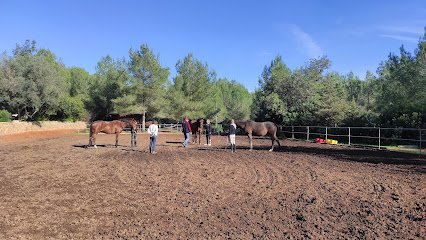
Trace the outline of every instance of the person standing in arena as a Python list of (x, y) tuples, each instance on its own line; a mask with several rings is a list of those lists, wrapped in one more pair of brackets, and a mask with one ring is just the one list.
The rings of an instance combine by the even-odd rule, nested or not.
[(188, 117), (185, 117), (185, 119), (183, 123), (182, 124), (182, 132), (184, 133), (185, 139), (183, 143), (183, 145), (186, 149), (188, 147), (190, 139), (190, 133), (192, 132), (191, 129), (191, 125), (188, 119)]
[(211, 137), (212, 133), (211, 124), (209, 119), (207, 119), (206, 122), (205, 127), (204, 125), (206, 137), (206, 143), (205, 145), (211, 146)]
[(233, 118), (232, 120), (231, 118), (231, 124), (229, 126), (229, 139), (231, 146), (231, 152), (236, 152), (236, 146), (235, 142), (236, 132), (236, 125)]
[(151, 125), (150, 125), (148, 129), (148, 133), (150, 134), (150, 145), (149, 149), (151, 154), (156, 154), (156, 147), (158, 132), (158, 126), (156, 121), (153, 121)]

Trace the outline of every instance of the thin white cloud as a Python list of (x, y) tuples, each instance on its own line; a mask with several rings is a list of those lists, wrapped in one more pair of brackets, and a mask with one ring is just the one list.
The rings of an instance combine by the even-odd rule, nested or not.
[(418, 42), (420, 37), (423, 36), (424, 30), (424, 21), (416, 20), (411, 20), (411, 21), (401, 24), (390, 25), (382, 26), (378, 26), (377, 29), (379, 31), (378, 36), (388, 38), (405, 42), (413, 43), (417, 43)]
[(307, 33), (302, 30), (299, 26), (293, 24), (289, 25), (291, 33), (296, 37), (296, 39), (302, 46), (302, 47), (308, 56), (312, 58), (315, 58), (320, 56), (323, 55), (323, 51), (321, 48), (313, 38)]
[(258, 54), (261, 56), (267, 56), (272, 55), (272, 52), (265, 50), (260, 50), (262, 51)]
[(418, 36), (422, 35), (424, 31), (424, 27), (420, 25), (418, 26), (386, 26), (382, 27), (383, 30), (387, 32), (400, 33), (407, 34), (418, 35)]
[(412, 37), (400, 35), (386, 34), (381, 34), (378, 36), (382, 37), (389, 38), (402, 41), (416, 43), (419, 41), (419, 38)]

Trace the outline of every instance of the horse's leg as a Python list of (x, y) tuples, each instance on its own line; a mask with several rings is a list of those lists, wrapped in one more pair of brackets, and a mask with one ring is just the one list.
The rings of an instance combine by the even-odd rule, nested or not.
[(94, 146), (94, 148), (97, 148), (96, 141), (96, 136), (98, 135), (94, 134), (92, 136), (92, 143)]
[(272, 141), (272, 149), (271, 147), (270, 151), (273, 151), (274, 147), (274, 141), (276, 141), (279, 147), (281, 147), (280, 144), (279, 140), (276, 135), (274, 135), (271, 137)]
[(117, 132), (116, 135), (116, 141), (115, 145), (116, 149), (118, 146), (118, 142), (119, 134), (121, 133)]
[(250, 145), (250, 152), (253, 148), (252, 143), (252, 134), (250, 133), (248, 134)]
[(279, 147), (281, 147), (280, 144), (279, 139), (275, 136), (277, 142)]
[(274, 147), (274, 142), (276, 139), (274, 135), (272, 134), (270, 135), (269, 135), (272, 141), (271, 149), (268, 151), (273, 151)]
[(90, 126), (90, 127), (89, 131), (90, 129), (89, 137), (89, 143), (88, 147), (92, 146), (93, 144), (93, 139), (92, 141), (93, 136), (93, 133), (92, 126)]
[(272, 141), (272, 145), (270, 150), (268, 151), (273, 151), (274, 147), (274, 141), (275, 141), (274, 137), (271, 137)]

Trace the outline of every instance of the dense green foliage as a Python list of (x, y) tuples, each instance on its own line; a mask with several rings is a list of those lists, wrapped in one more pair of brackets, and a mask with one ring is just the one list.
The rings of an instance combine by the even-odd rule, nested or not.
[(192, 54), (188, 54), (183, 60), (179, 60), (176, 66), (177, 75), (173, 78), (173, 83), (169, 86), (168, 93), (170, 103), (169, 108), (169, 112), (174, 119), (181, 119), (185, 116), (192, 118), (212, 117), (216, 110), (212, 98), (213, 96), (212, 85), (216, 77), (214, 72), (209, 71), (207, 64), (204, 64), (200, 61), (194, 58)]
[(402, 47), (400, 49), (400, 56), (390, 54), (388, 60), (382, 63), (378, 69), (380, 93), (377, 97), (377, 109), (380, 114), (380, 121), (384, 124), (389, 125), (413, 127), (425, 127), (426, 117), (426, 33), (425, 36), (418, 46), (413, 56)]
[(0, 110), (0, 122), (10, 122), (12, 118), (12, 117), (11, 113), (6, 110)]
[(0, 64), (1, 71), (0, 72), (0, 104), (8, 111), (19, 114), (20, 119), (31, 119), (29, 120), (43, 119), (56, 112), (59, 108), (59, 98), (65, 86), (63, 77), (60, 71), (63, 66), (50, 51), (42, 49), (37, 49), (34, 42), (26, 41), (23, 46), (17, 45), (13, 57), (4, 56)]
[(290, 125), (331, 125), (364, 126), (419, 127), (426, 128), (426, 34), (419, 42), (418, 46), (413, 56), (401, 46), (400, 55), (390, 54), (387, 60), (381, 63), (378, 69), (378, 77), (374, 76), (371, 72), (367, 72), (364, 81), (352, 73), (345, 76), (334, 72), (327, 72), (330, 66), (330, 62), (327, 58), (313, 59), (305, 66), (293, 71), (288, 68), (280, 56), (276, 57), (264, 70), (259, 81), (260, 88), (255, 91), (252, 109), (253, 118), (259, 120), (269, 120)]
[(42, 120), (46, 119), (71, 121), (82, 120), (105, 119), (110, 114), (140, 114), (149, 118), (165, 118), (179, 121), (185, 116), (192, 118), (210, 118), (213, 122), (221, 122), (228, 119), (241, 119), (270, 120), (279, 124), (298, 125), (392, 126), (401, 127), (426, 127), (426, 35), (419, 41), (417, 49), (413, 53), (407, 52), (402, 45), (398, 54), (391, 53), (386, 60), (379, 64), (376, 75), (368, 71), (363, 79), (351, 72), (346, 75), (330, 71), (331, 63), (327, 57), (313, 59), (303, 66), (295, 69), (288, 68), (281, 56), (276, 56), (260, 75), (258, 88), (252, 94), (241, 84), (225, 78), (217, 78), (215, 71), (190, 53), (176, 62), (176, 75), (171, 77), (169, 69), (161, 65), (159, 58), (145, 43), (135, 50), (130, 49), (128, 59), (114, 59), (109, 56), (101, 58), (93, 75), (81, 68), (64, 66), (50, 50), (37, 48), (35, 41), (26, 41), (23, 45), (17, 44), (11, 55), (3, 54), (0, 59), (0, 106), (2, 117), (10, 120), (10, 113), (17, 113), (20, 120)]
[(261, 120), (270, 120), (287, 124), (297, 125), (302, 124), (311, 124), (332, 125), (340, 123), (345, 118), (345, 114), (348, 108), (347, 93), (345, 86), (345, 77), (333, 72), (329, 73), (324, 73), (330, 67), (330, 61), (325, 57), (318, 59), (311, 60), (305, 67), (292, 71), (283, 63), (282, 58), (279, 56), (274, 59), (269, 67), (265, 67), (261, 78), (259, 82), (260, 88), (255, 93), (255, 98), (253, 106), (253, 110), (254, 118)]
[(114, 100), (115, 110), (121, 115), (143, 113), (144, 117), (147, 112), (150, 118), (167, 114), (161, 111), (167, 107), (167, 103), (164, 100), (166, 96), (166, 90), (165, 86), (169, 75), (169, 69), (161, 67), (157, 56), (149, 49), (147, 45), (141, 45), (140, 50), (136, 51), (130, 50), (129, 54), (130, 58), (128, 65), (129, 76), (124, 87), (124, 94)]
[(86, 107), (93, 115), (93, 119), (103, 119), (113, 112), (114, 112), (114, 105), (113, 100), (123, 96), (124, 93), (125, 83), (128, 78), (126, 64), (124, 60), (114, 60), (111, 56), (107, 56), (98, 61), (97, 70), (89, 84), (88, 99), (86, 103)]
[(243, 85), (234, 81), (229, 81), (226, 79), (219, 79), (213, 86), (213, 91), (215, 102), (215, 111), (214, 111), (216, 119), (220, 122), (226, 119), (249, 119), (251, 113), (250, 109), (252, 102), (252, 96)]

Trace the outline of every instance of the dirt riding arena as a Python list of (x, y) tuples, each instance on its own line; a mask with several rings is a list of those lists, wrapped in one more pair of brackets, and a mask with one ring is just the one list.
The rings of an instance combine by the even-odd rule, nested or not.
[(237, 137), (237, 153), (225, 152), (226, 137), (213, 137), (213, 147), (193, 145), (188, 149), (182, 148), (182, 134), (164, 134), (159, 137), (158, 155), (148, 154), (148, 135), (138, 135), (138, 148), (130, 148), (130, 135), (121, 135), (118, 149), (114, 147), (114, 135), (99, 135), (97, 140), (98, 148), (83, 148), (88, 142), (88, 134), (67, 133), (26, 138), (0, 138), (0, 239), (189, 239), (298, 239), (302, 238), (311, 239), (424, 239), (426, 235), (426, 158), (412, 155), (317, 144), (288, 140), (281, 143), (285, 146), (274, 152), (268, 152), (270, 141), (255, 139), (253, 151), (248, 151), (247, 137)]

